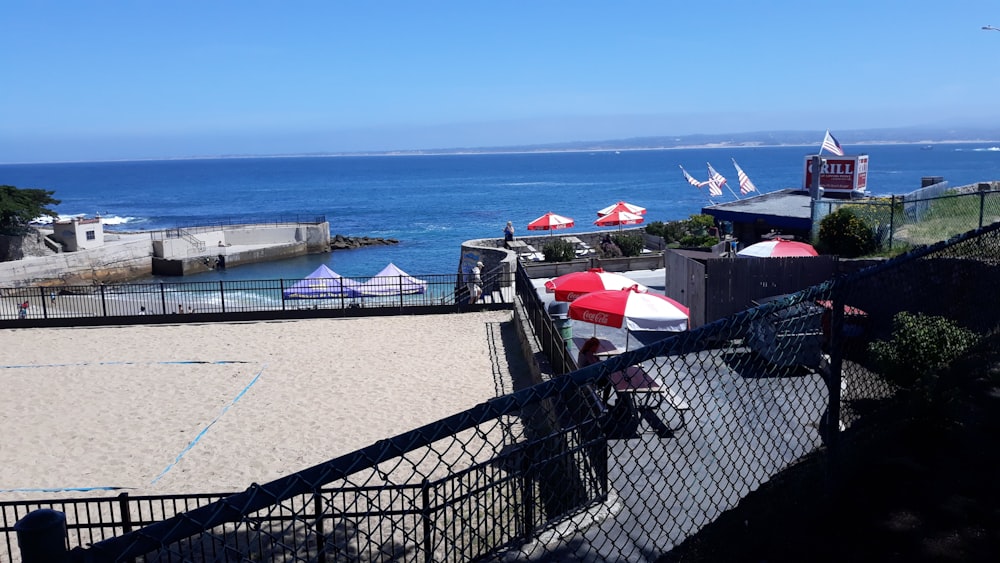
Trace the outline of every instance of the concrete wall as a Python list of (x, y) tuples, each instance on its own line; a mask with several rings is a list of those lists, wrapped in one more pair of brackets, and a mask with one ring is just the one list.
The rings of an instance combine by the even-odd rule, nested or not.
[(92, 283), (124, 281), (149, 276), (152, 271), (152, 249), (148, 238), (139, 237), (135, 240), (117, 242), (92, 249), (62, 253), (45, 257), (32, 257), (14, 261), (0, 263), (0, 287), (56, 286), (61, 285), (83, 285)]
[[(105, 242), (101, 247), (41, 257), (32, 257), (0, 263), (0, 287), (14, 287), (64, 285), (84, 285), (97, 282), (117, 283), (144, 277), (157, 273), (168, 275), (184, 275), (214, 269), (219, 254), (225, 254), (227, 267), (258, 262), (276, 260), (329, 250), (329, 223), (314, 224), (249, 225), (218, 228), (192, 228), (189, 233), (206, 244), (202, 251), (183, 238), (166, 238), (157, 232), (137, 234), (102, 234)], [(229, 245), (224, 249), (217, 246), (220, 240)]]
[(484, 281), (490, 282), (494, 280), (512, 287), (514, 283), (517, 261), (516, 253), (505, 248), (500, 248), (496, 246), (501, 242), (496, 239), (477, 239), (463, 242), (461, 249), (460, 260), (458, 266), (456, 283), (463, 283), (477, 261), (481, 260), (485, 264), (482, 273)]
[(211, 230), (191, 229), (187, 232), (193, 237), (205, 243), (205, 250), (199, 250), (185, 238), (164, 238), (153, 241), (153, 254), (158, 258), (177, 260), (184, 260), (195, 257), (215, 256), (220, 253), (219, 241), (227, 247), (240, 246), (279, 246), (302, 243), (307, 253), (323, 252), (329, 249), (330, 240), (329, 223), (315, 224), (248, 225), (230, 226)]

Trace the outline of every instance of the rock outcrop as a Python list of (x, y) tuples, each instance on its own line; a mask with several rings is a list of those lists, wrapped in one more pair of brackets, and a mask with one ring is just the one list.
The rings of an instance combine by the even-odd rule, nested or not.
[(338, 234), (331, 238), (330, 243), (330, 251), (355, 249), (370, 246), (392, 245), (400, 242), (396, 239), (376, 237), (378, 238), (366, 237), (349, 237)]
[(47, 247), (44, 241), (44, 235), (36, 229), (32, 228), (26, 234), (19, 236), (0, 235), (0, 262), (18, 260), (28, 257), (33, 257), (48, 256), (55, 253)]

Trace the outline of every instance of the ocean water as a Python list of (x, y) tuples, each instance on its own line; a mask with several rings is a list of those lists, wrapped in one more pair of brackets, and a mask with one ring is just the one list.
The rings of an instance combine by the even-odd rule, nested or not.
[[(61, 214), (102, 215), (108, 230), (146, 230), (239, 221), (264, 222), (282, 218), (326, 216), (333, 234), (395, 238), (400, 244), (297, 258), (188, 277), (189, 281), (302, 278), (323, 263), (344, 276), (370, 277), (391, 261), (412, 275), (451, 273), (458, 269), (460, 243), (470, 239), (501, 236), (506, 221), (513, 221), (519, 235), (527, 235), (526, 224), (550, 210), (574, 218), (577, 226), (561, 233), (593, 231), (597, 210), (621, 200), (647, 207), (646, 222), (688, 218), (710, 203), (705, 193), (685, 182), (678, 164), (700, 179), (707, 178), (706, 161), (728, 178), (734, 191), (739, 191), (731, 158), (735, 158), (762, 193), (802, 185), (804, 156), (814, 153), (818, 147), (735, 148), (512, 154), (237, 158), (145, 161), (0, 165), (0, 184), (52, 190), (61, 203), (54, 209)], [(939, 144), (929, 151), (917, 145), (846, 146), (849, 154), (869, 153), (869, 192), (876, 195), (901, 194), (918, 189), (923, 176), (941, 176), (955, 186), (1000, 178), (1000, 148), (989, 143)], [(719, 202), (735, 199), (727, 190)]]

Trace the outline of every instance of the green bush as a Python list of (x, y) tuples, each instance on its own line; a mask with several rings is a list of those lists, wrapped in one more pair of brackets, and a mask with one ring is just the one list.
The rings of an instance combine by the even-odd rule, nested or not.
[(653, 222), (646, 226), (646, 232), (652, 235), (662, 237), (667, 244), (679, 244), (683, 246), (710, 246), (719, 242), (718, 237), (710, 234), (709, 229), (714, 226), (714, 218), (709, 215), (691, 215), (688, 219), (666, 223), (658, 222)]
[(612, 235), (612, 240), (618, 247), (621, 251), (623, 256), (638, 256), (644, 248), (644, 241), (642, 235), (632, 234)]
[(544, 256), (545, 262), (565, 262), (570, 261), (576, 258), (575, 250), (572, 244), (561, 239), (554, 239), (544, 245), (542, 251)]
[(926, 389), (934, 387), (936, 373), (960, 357), (980, 339), (976, 333), (958, 326), (952, 321), (943, 317), (909, 313), (904, 311), (894, 316), (892, 337), (890, 341), (875, 341), (869, 345), (869, 350), (876, 365), (887, 379), (901, 387), (909, 389), (917, 385)]
[(850, 209), (846, 207), (842, 207), (823, 218), (820, 224), (817, 246), (817, 250), (823, 254), (833, 254), (848, 258), (852, 258), (872, 253), (877, 249), (877, 243), (873, 228), (867, 222), (860, 218)]

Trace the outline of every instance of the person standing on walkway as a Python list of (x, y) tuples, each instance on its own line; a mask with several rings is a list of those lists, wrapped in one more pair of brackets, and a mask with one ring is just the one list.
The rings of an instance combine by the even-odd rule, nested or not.
[(478, 261), (470, 273), (470, 280), (468, 285), (470, 305), (477, 303), (482, 294), (482, 280), (481, 273), (484, 266), (483, 262)]
[(513, 225), (511, 221), (507, 221), (506, 225), (504, 229), (504, 236), (505, 244), (514, 241), (514, 236), (515, 230)]

